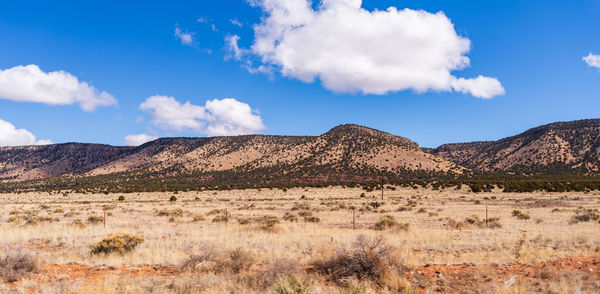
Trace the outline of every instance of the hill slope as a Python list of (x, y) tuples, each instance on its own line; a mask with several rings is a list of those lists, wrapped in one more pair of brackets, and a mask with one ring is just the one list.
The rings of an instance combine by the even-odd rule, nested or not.
[(473, 169), (478, 169), (491, 172), (504, 172), (530, 174), (548, 174), (563, 173), (594, 174), (598, 173), (600, 166), (600, 119), (590, 119), (577, 121), (553, 123), (528, 130), (518, 135), (495, 141), (451, 144), (443, 145), (431, 151), (434, 155), (444, 158), (462, 166)]
[(135, 171), (154, 176), (194, 175), (201, 179), (205, 176), (219, 173), (247, 179), (270, 177), (275, 178), (285, 178), (291, 181), (302, 181), (369, 179), (383, 176), (399, 178), (411, 173), (433, 173), (462, 172), (463, 168), (453, 163), (422, 151), (417, 144), (407, 139), (357, 125), (341, 125), (320, 136), (281, 136), (253, 135), (226, 137), (194, 138), (162, 138), (137, 147), (118, 147), (90, 144), (63, 144), (55, 145), (0, 148), (0, 179), (12, 181), (49, 178), (61, 175), (78, 176), (97, 176)]

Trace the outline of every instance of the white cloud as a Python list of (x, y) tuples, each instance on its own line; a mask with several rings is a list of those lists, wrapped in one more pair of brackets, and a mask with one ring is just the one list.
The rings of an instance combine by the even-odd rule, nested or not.
[(600, 55), (594, 55), (591, 53), (587, 56), (583, 57), (583, 59), (589, 66), (599, 68), (600, 70)]
[(236, 60), (241, 60), (243, 55), (246, 54), (239, 47), (238, 42), (240, 38), (238, 35), (227, 35), (225, 39), (228, 49), (228, 50), (230, 54), (225, 57), (228, 58), (233, 58)]
[(232, 24), (240, 28), (244, 27), (243, 26), (243, 24), (238, 20), (234, 18), (232, 19), (230, 19), (231, 24)]
[(213, 136), (250, 134), (261, 132), (265, 128), (259, 115), (247, 104), (231, 98), (208, 100), (204, 106), (193, 105), (189, 101), (182, 104), (173, 97), (161, 96), (153, 96), (146, 99), (139, 107), (143, 110), (150, 111), (152, 115), (152, 122), (164, 131), (176, 131), (191, 130), (198, 133)]
[(193, 39), (193, 35), (190, 33), (186, 33), (177, 27), (175, 29), (175, 37), (184, 45), (192, 45)]
[(227, 41), (231, 54), (239, 59), (253, 60), (265, 66), (278, 68), (282, 75), (309, 82), (319, 79), (325, 88), (338, 92), (373, 94), (381, 95), (396, 91), (411, 90), (418, 92), (433, 91), (456, 91), (483, 98), (504, 94), (504, 90), (498, 79), (480, 76), (474, 79), (459, 78), (452, 75), (452, 71), (464, 69), (470, 65), (470, 60), (465, 54), (470, 51), (470, 40), (457, 34), (450, 19), (440, 12), (434, 14), (419, 10), (389, 8), (385, 11), (368, 11), (361, 8), (362, 0), (323, 0), (315, 11), (310, 0), (250, 0), (251, 4), (261, 8), (265, 14), (260, 23), (254, 26), (254, 42), (250, 49), (238, 48), (238, 36), (229, 36)]
[(145, 134), (131, 134), (124, 137), (125, 145), (128, 146), (138, 146), (151, 141), (158, 139), (158, 137)]
[(3, 70), (0, 69), (0, 98), (22, 102), (35, 102), (53, 105), (67, 105), (77, 103), (84, 111), (92, 111), (101, 106), (115, 105), (117, 102), (113, 96), (106, 92), (101, 92), (94, 87), (83, 81), (79, 81), (78, 78), (65, 71), (44, 72), (36, 65), (30, 65), (24, 66), (20, 65), (15, 67)]
[(52, 144), (52, 141), (48, 140), (37, 140), (33, 134), (27, 130), (23, 129), (18, 129), (12, 124), (4, 120), (0, 119), (0, 147), (9, 146), (14, 146), (37, 145), (43, 145)]

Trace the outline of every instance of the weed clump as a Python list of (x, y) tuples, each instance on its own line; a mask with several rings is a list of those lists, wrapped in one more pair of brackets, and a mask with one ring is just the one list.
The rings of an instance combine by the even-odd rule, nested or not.
[(224, 214), (219, 214), (214, 217), (213, 216), (212, 222), (218, 223), (219, 222), (228, 222), (229, 220), (229, 216)]
[(499, 221), (500, 219), (496, 217), (492, 218), (488, 218), (487, 223), (486, 223), (485, 219), (480, 219), (478, 215), (473, 215), (467, 218), (466, 217), (465, 222), (476, 227), (481, 228), (502, 228), (502, 226)]
[(297, 216), (295, 214), (288, 212), (286, 212), (282, 218), (283, 218), (283, 220), (291, 222), (297, 222), (298, 220)]
[(4, 282), (9, 283), (17, 281), (21, 279), (31, 273), (33, 273), (39, 270), (39, 266), (37, 261), (35, 257), (30, 254), (24, 252), (20, 250), (15, 251), (7, 251), (4, 256), (0, 260), (0, 276)]
[(202, 214), (197, 214), (193, 216), (192, 221), (195, 222), (204, 221), (206, 219), (204, 215)]
[(579, 209), (575, 211), (576, 214), (571, 218), (570, 223), (573, 224), (580, 222), (598, 221), (600, 218), (600, 216), (597, 209), (589, 209), (587, 210)]
[(386, 230), (392, 228), (398, 228), (402, 230), (408, 230), (409, 224), (405, 223), (398, 223), (393, 216), (387, 215), (382, 217), (372, 226), (372, 229), (377, 230)]
[(92, 255), (105, 254), (105, 255), (112, 254), (118, 254), (123, 255), (133, 250), (140, 244), (144, 242), (144, 238), (140, 236), (131, 235), (127, 234), (116, 234), (114, 235), (110, 235), (106, 238), (102, 240), (92, 247), (91, 252)]
[(275, 294), (301, 294), (308, 293), (308, 284), (305, 280), (299, 279), (293, 276), (289, 276), (280, 280), (275, 290)]
[(314, 261), (310, 264), (313, 271), (324, 276), (331, 281), (340, 284), (346, 283), (349, 279), (354, 278), (361, 280), (373, 281), (380, 286), (385, 286), (386, 282), (389, 278), (398, 276), (399, 271), (404, 270), (404, 266), (397, 263), (397, 258), (394, 258), (392, 248), (385, 245), (382, 238), (378, 238), (373, 240), (369, 240), (361, 234), (352, 245), (352, 249), (343, 248), (339, 249), (330, 257)]
[(93, 224), (97, 224), (103, 221), (103, 217), (95, 215), (90, 215), (87, 220), (88, 223)]
[(512, 212), (512, 216), (517, 218), (521, 220), (528, 220), (530, 219), (530, 215), (522, 212), (519, 210), (513, 210)]
[(310, 217), (305, 217), (304, 220), (306, 222), (318, 223), (320, 222), (320, 218), (315, 216), (308, 216)]

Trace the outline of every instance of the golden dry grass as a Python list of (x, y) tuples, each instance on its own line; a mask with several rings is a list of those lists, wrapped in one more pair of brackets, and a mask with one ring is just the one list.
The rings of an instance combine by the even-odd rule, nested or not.
[[(570, 256), (597, 256), (599, 251), (600, 225), (597, 221), (569, 223), (577, 208), (600, 209), (600, 193), (538, 193), (518, 194), (497, 192), (476, 194), (461, 190), (434, 191), (426, 189), (399, 188), (385, 191), (384, 200), (380, 198), (380, 191), (366, 192), (357, 188), (330, 187), (326, 188), (296, 188), (285, 191), (277, 189), (187, 192), (177, 193), (177, 201), (168, 201), (174, 193), (142, 193), (98, 195), (33, 193), (0, 195), (0, 246), (7, 248), (22, 248), (36, 255), (43, 264), (57, 265), (74, 264), (98, 267), (170, 266), (178, 267), (192, 255), (208, 252), (222, 253), (242, 249), (252, 256), (254, 268), (234, 273), (211, 271), (178, 272), (175, 277), (131, 278), (107, 275), (97, 282), (66, 277), (62, 280), (26, 279), (15, 284), (0, 286), (0, 292), (4, 289), (54, 289), (58, 292), (94, 293), (129, 292), (173, 292), (177, 293), (268, 292), (277, 290), (281, 277), (267, 285), (256, 281), (255, 273), (282, 260), (292, 260), (300, 266), (308, 265), (315, 260), (332, 254), (342, 247), (350, 247), (360, 235), (372, 239), (383, 237), (394, 250), (393, 258), (399, 263), (411, 267), (433, 264), (533, 264)], [(416, 289), (401, 277), (396, 277), (383, 288), (368, 281), (350, 280), (342, 284), (328, 282), (325, 277), (301, 271), (293, 275), (305, 282), (311, 293), (329, 293), (333, 291), (394, 292), (393, 284), (403, 284), (395, 288)], [(144, 237), (145, 241), (131, 252), (123, 255), (90, 255), (91, 246), (109, 235), (123, 233)], [(474, 215), (485, 218), (487, 204), (489, 217), (498, 217), (502, 228), (488, 229), (468, 225), (455, 228), (449, 225), (452, 221), (461, 222)], [(409, 223), (409, 229), (374, 230), (373, 225), (384, 216), (390, 215), (400, 223)], [(512, 213), (515, 208), (531, 216), (529, 221), (513, 217)], [(86, 221), (92, 216), (104, 217), (104, 212), (108, 214), (105, 228), (103, 222), (93, 223)], [(307, 212), (319, 218), (320, 222), (308, 222), (300, 215)], [(282, 218), (287, 213), (297, 215), (297, 221), (287, 221)], [(278, 223), (269, 223), (267, 216), (277, 217)], [(216, 218), (225, 216), (229, 221), (212, 222)], [(117, 201), (120, 195), (125, 195), (125, 201)], [(356, 218), (353, 226), (353, 207)], [(565, 289), (574, 286), (567, 282)]]

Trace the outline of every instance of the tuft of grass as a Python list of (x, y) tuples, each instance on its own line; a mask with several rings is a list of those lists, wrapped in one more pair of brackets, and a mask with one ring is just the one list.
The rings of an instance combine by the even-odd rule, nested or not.
[(144, 237), (126, 234), (120, 234), (110, 235), (93, 246), (91, 250), (91, 255), (106, 254), (104, 255), (113, 254), (118, 254), (123, 255), (133, 250), (140, 244), (144, 242)]
[(177, 197), (173, 195), (173, 197), (172, 195), (169, 199), (170, 202), (173, 202), (177, 201)]
[(275, 294), (301, 294), (308, 293), (308, 282), (304, 280), (297, 278), (294, 276), (290, 276), (280, 280), (275, 289)]

